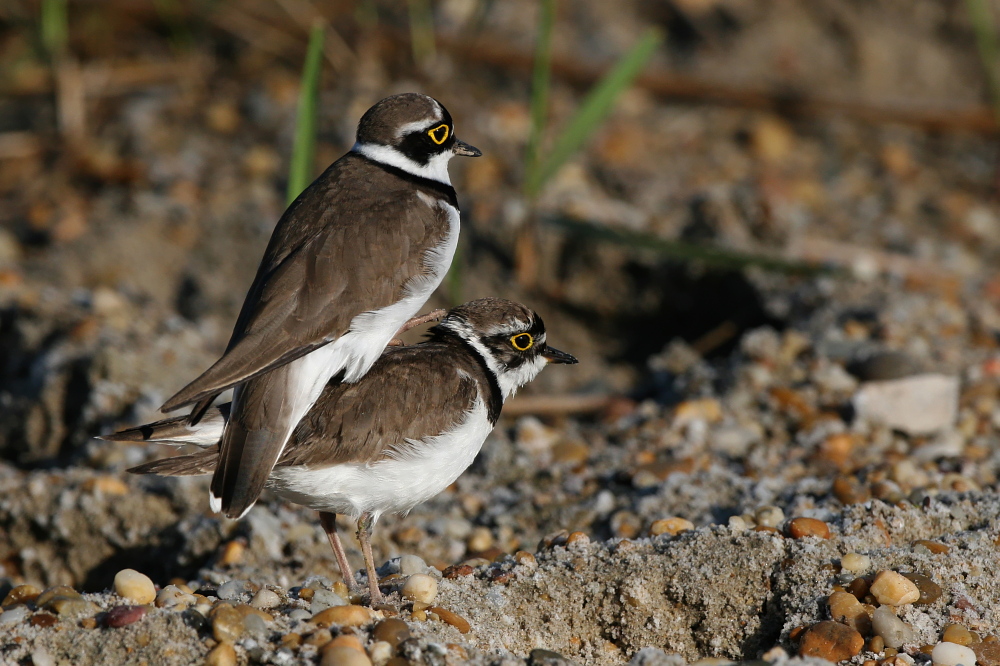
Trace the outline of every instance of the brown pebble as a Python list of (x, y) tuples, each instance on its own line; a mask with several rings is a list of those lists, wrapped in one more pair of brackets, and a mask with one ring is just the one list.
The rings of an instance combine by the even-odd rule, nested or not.
[(882, 653), (885, 647), (884, 640), (882, 636), (876, 635), (870, 639), (869, 645), (870, 651), (878, 654)]
[(49, 601), (47, 605), (48, 608), (55, 611), (59, 616), (68, 617), (77, 617), (96, 614), (99, 610), (95, 603), (79, 598), (57, 596)]
[(769, 533), (780, 534), (780, 532), (777, 528), (769, 526), (762, 525), (758, 525), (753, 528), (753, 532), (764, 532)]
[(96, 628), (97, 624), (97, 619), (94, 617), (89, 617), (81, 620), (79, 624), (81, 628), (88, 629), (92, 629)]
[(332, 645), (324, 649), (322, 655), (320, 662), (320, 666), (371, 666), (371, 661), (365, 652), (357, 650), (351, 647)]
[(282, 636), (280, 640), (283, 647), (288, 647), (295, 650), (302, 642), (302, 637), (300, 634), (292, 632)]
[(552, 457), (552, 462), (557, 463), (581, 464), (587, 461), (589, 457), (590, 450), (584, 443), (572, 440), (562, 440), (555, 444), (551, 449)]
[(307, 587), (302, 587), (298, 592), (298, 598), (308, 601), (312, 600), (315, 593), (314, 589)]
[(851, 582), (846, 589), (860, 601), (862, 601), (869, 592), (870, 586), (870, 582), (866, 579), (862, 577), (858, 577)]
[(817, 657), (836, 662), (847, 660), (860, 653), (864, 645), (864, 639), (856, 630), (834, 621), (823, 621), (812, 626), (803, 633), (799, 646), (799, 656)]
[(226, 543), (222, 548), (219, 558), (219, 564), (225, 566), (230, 566), (239, 564), (243, 560), (246, 548), (244, 544), (239, 540), (234, 540)]
[(979, 666), (1000, 666), (1000, 642), (992, 641), (987, 636), (987, 639), (979, 643), (972, 644), (970, 647), (974, 652)]
[(920, 597), (919, 589), (912, 581), (897, 572), (890, 570), (882, 570), (877, 574), (870, 587), (870, 591), (880, 604), (894, 606), (908, 605), (917, 601)]
[(344, 605), (328, 608), (313, 616), (311, 621), (318, 626), (324, 627), (328, 627), (332, 625), (345, 626), (362, 626), (371, 622), (372, 618), (370, 611), (364, 607), (356, 605)]
[(835, 479), (832, 485), (832, 491), (834, 495), (842, 504), (847, 505), (863, 503), (871, 499), (871, 494), (867, 487), (862, 487), (856, 479), (852, 477), (841, 476)]
[(246, 604), (239, 604), (233, 608), (244, 619), (250, 615), (255, 615), (267, 622), (273, 622), (273, 616), (266, 612)]
[(457, 629), (462, 634), (468, 633), (471, 629), (469, 622), (465, 619), (451, 611), (439, 606), (431, 606), (428, 610), (438, 615), (443, 621)]
[(586, 545), (590, 543), (590, 539), (588, 535), (581, 531), (575, 531), (570, 533), (566, 542), (567, 547), (575, 545)]
[(26, 603), (37, 599), (41, 592), (36, 586), (28, 584), (23, 584), (15, 587), (6, 595), (1, 605), (5, 607), (20, 603)]
[(473, 567), (463, 564), (449, 566), (445, 569), (442, 574), (444, 578), (453, 579), (466, 576), (473, 575), (474, 571)]
[(520, 564), (531, 566), (536, 565), (537, 563), (536, 559), (532, 553), (523, 550), (519, 550), (514, 553), (514, 557), (516, 561)]
[(950, 552), (950, 548), (946, 545), (935, 541), (927, 540), (918, 540), (913, 542), (913, 546), (922, 546), (928, 549), (932, 554), (946, 554)]
[(224, 641), (235, 642), (241, 637), (245, 630), (243, 618), (235, 609), (228, 605), (221, 604), (215, 607), (211, 615), (213, 636), (219, 641)]
[(67, 586), (55, 586), (46, 589), (35, 598), (35, 603), (38, 608), (46, 607), (55, 597), (82, 599), (82, 596), (71, 587)]
[(862, 635), (868, 635), (871, 630), (871, 621), (864, 607), (854, 595), (848, 592), (835, 592), (828, 597), (828, 604), (832, 619), (843, 623), (857, 631)]
[(375, 625), (373, 632), (373, 639), (376, 641), (383, 641), (390, 644), (394, 649), (403, 641), (410, 637), (410, 631), (408, 626), (405, 621), (394, 618), (390, 618), (381, 621)]
[(902, 575), (916, 585), (920, 595), (918, 600), (914, 602), (914, 605), (924, 605), (932, 603), (942, 596), (943, 591), (941, 587), (928, 577), (920, 574), (910, 573), (905, 573)]
[(205, 666), (236, 666), (237, 662), (237, 656), (234, 648), (229, 642), (221, 642), (206, 655)]
[(361, 641), (354, 634), (341, 634), (331, 640), (329, 644), (331, 646), (337, 646), (348, 647), (360, 651), (364, 651), (364, 647)]
[(321, 648), (332, 641), (332, 634), (329, 629), (321, 628), (308, 635), (303, 642), (307, 645), (309, 645)]
[(945, 642), (953, 643), (964, 646), (968, 646), (975, 642), (971, 630), (960, 624), (951, 624), (946, 626), (942, 634), (941, 640)]
[(803, 625), (799, 625), (790, 630), (789, 635), (789, 639), (792, 641), (797, 641), (808, 628), (808, 627)]
[(54, 615), (47, 613), (39, 613), (31, 617), (29, 623), (33, 626), (41, 628), (45, 628), (50, 627), (56, 624), (58, 620)]
[(660, 519), (653, 522), (650, 527), (650, 535), (657, 536), (664, 534), (675, 536), (685, 531), (689, 531), (694, 529), (694, 524), (690, 521), (686, 519), (678, 517), (667, 517), (669, 518)]
[(148, 611), (147, 606), (135, 605), (119, 605), (110, 609), (104, 617), (104, 623), (106, 627), (118, 628), (127, 626), (136, 622), (144, 617)]
[(798, 517), (791, 520), (788, 525), (788, 533), (792, 538), (799, 539), (812, 536), (824, 539), (829, 539), (831, 535), (828, 524), (823, 521), (816, 519), (805, 517)]

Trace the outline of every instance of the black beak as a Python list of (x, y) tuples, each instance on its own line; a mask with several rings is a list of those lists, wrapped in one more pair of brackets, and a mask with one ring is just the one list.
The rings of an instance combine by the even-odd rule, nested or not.
[(575, 364), (579, 361), (572, 355), (549, 346), (547, 346), (541, 355), (550, 363), (563, 364)]
[(477, 157), (482, 155), (482, 152), (478, 149), (460, 140), (456, 139), (453, 145), (453, 154), (460, 156), (464, 156)]

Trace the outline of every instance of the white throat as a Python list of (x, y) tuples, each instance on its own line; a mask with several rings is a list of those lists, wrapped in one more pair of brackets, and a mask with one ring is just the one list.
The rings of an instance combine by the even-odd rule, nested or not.
[(413, 175), (437, 181), (450, 186), (451, 182), (447, 164), (454, 155), (451, 151), (446, 151), (430, 158), (425, 166), (414, 161), (393, 147), (371, 143), (358, 143), (353, 146), (351, 150), (379, 163), (395, 167)]
[(539, 355), (515, 368), (504, 368), (495, 359), (488, 348), (481, 342), (473, 329), (465, 321), (445, 319), (441, 325), (453, 331), (471, 346), (482, 356), (489, 370), (496, 377), (498, 385), (505, 401), (516, 394), (518, 389), (535, 378), (547, 364), (547, 360), (543, 356)]

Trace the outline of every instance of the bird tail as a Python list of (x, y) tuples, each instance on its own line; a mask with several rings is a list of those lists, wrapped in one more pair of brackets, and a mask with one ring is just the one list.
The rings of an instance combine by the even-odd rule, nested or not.
[(200, 421), (192, 425), (187, 416), (174, 417), (100, 436), (102, 440), (120, 442), (152, 442), (178, 446), (191, 444), (205, 448), (218, 446), (230, 413), (230, 402), (210, 409)]

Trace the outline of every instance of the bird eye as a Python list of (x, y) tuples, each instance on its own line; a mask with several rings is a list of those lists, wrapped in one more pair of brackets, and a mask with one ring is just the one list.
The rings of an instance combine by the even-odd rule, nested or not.
[(513, 347), (519, 351), (525, 351), (531, 348), (533, 344), (533, 337), (527, 333), (523, 333), (513, 336), (510, 340)]
[(446, 141), (449, 135), (449, 128), (447, 124), (442, 124), (426, 132), (435, 144), (440, 145)]

